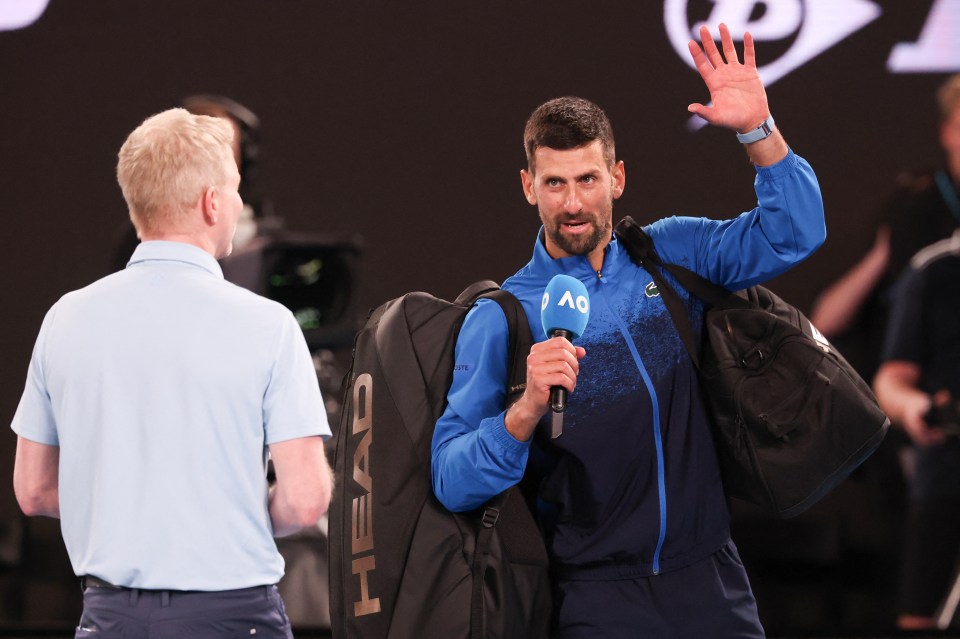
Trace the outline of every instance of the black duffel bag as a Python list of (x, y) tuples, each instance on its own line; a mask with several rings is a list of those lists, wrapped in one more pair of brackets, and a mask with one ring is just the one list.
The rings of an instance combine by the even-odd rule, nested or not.
[[(714, 435), (726, 493), (757, 505), (785, 519), (800, 514), (821, 499), (873, 453), (880, 444), (890, 424), (867, 383), (800, 311), (760, 285), (734, 294), (681, 266), (663, 263), (656, 254), (652, 240), (632, 218), (626, 216), (614, 231), (632, 259), (650, 273), (696, 366), (713, 422)], [(658, 269), (666, 269), (692, 294), (708, 303), (700, 352), (682, 301)]]

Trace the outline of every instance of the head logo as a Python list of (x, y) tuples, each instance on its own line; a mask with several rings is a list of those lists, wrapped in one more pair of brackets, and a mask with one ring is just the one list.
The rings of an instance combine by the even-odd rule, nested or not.
[[(688, 5), (693, 0), (664, 0), (664, 15), (666, 30), (672, 45), (680, 57), (693, 67), (687, 46), (690, 39), (699, 40), (699, 27), (706, 23), (714, 33), (719, 22), (727, 23), (732, 34), (742, 36), (743, 32), (750, 31), (758, 45), (764, 41), (780, 40), (796, 35), (793, 44), (781, 57), (757, 69), (766, 87), (803, 65), (877, 18), (881, 12), (880, 7), (870, 0), (779, 0), (775, 1), (739, 0), (712, 0), (713, 7), (707, 22), (691, 24), (688, 18)], [(691, 129), (698, 129), (706, 123), (698, 116), (692, 116), (690, 123)]]
[(655, 283), (651, 281), (645, 288), (645, 293), (648, 298), (658, 297), (660, 293)]
[(360, 600), (354, 602), (354, 615), (358, 617), (381, 612), (379, 597), (371, 597), (371, 583), (376, 567), (372, 512), (373, 500), (373, 476), (370, 453), (372, 445), (374, 425), (372, 417), (373, 379), (371, 374), (364, 373), (355, 378), (353, 393), (353, 412), (352, 435), (363, 434), (355, 450), (352, 478), (362, 492), (352, 500), (351, 527), (352, 573), (359, 576), (360, 584)]

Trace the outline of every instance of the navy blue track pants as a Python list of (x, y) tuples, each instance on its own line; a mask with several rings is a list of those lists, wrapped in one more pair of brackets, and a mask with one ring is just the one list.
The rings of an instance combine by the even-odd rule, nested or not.
[(558, 636), (563, 639), (628, 639), (641, 638), (676, 639), (763, 639), (765, 634), (758, 617), (757, 605), (734, 542), (730, 541), (716, 553), (690, 566), (651, 577), (599, 581), (595, 580), (561, 580), (557, 585)]

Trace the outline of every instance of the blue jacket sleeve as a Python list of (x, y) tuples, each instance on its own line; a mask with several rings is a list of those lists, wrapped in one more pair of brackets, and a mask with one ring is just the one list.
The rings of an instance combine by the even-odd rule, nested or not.
[(824, 242), (826, 235), (823, 203), (817, 179), (810, 165), (791, 150), (783, 161), (768, 167), (756, 167), (755, 189), (759, 206), (732, 219), (719, 221), (705, 218), (673, 217), (662, 219), (650, 225), (647, 230), (654, 240), (658, 253), (663, 261), (682, 265), (731, 290), (739, 290), (774, 278), (808, 257)]
[(520, 481), (526, 464), (530, 443), (517, 440), (505, 430), (504, 407), (508, 374), (508, 331), (506, 319), (498, 304), (482, 298), (467, 315), (458, 337), (455, 352), (455, 367), (446, 410), (437, 422), (432, 443), (432, 481), (435, 494), (444, 506), (451, 511), (464, 511), (473, 509)]

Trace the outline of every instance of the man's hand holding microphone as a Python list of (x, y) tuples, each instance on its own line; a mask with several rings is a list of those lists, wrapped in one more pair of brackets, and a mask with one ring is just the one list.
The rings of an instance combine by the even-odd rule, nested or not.
[(548, 339), (533, 346), (527, 359), (527, 378), (525, 391), (521, 398), (511, 406), (505, 417), (506, 430), (518, 440), (525, 441), (531, 438), (539, 421), (550, 409), (554, 410), (551, 436), (555, 438), (562, 432), (562, 417), (568, 394), (574, 391), (579, 373), (579, 362), (586, 354), (585, 348), (570, 343), (584, 332), (589, 318), (589, 298), (585, 285), (575, 278), (561, 274), (552, 277), (545, 290), (541, 307), (541, 320)]

